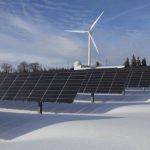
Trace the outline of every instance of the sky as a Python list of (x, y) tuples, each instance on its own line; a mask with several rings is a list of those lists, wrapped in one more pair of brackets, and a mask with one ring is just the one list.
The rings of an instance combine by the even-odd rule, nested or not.
[(92, 31), (95, 40), (100, 53), (98, 56), (93, 46), (92, 48), (92, 64), (98, 61), (105, 65), (122, 65), (127, 56), (131, 58), (134, 53), (136, 56), (140, 56), (141, 60), (144, 56), (147, 60), (148, 64), (150, 64), (150, 41), (150, 0), (0, 0), (0, 64), (5, 63), (11, 63), (12, 65), (16, 65), (22, 61), (33, 62), (38, 62), (42, 64), (46, 67), (71, 67), (76, 60), (80, 60), (83, 64), (87, 64), (87, 35), (85, 34), (68, 33), (64, 30), (79, 29), (89, 29), (92, 24), (103, 10), (105, 12)]

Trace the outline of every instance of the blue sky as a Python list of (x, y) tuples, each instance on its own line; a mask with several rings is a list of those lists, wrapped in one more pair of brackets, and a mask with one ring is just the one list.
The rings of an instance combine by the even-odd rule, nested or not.
[[(130, 57), (134, 54), (141, 57), (141, 58), (146, 57), (147, 61), (150, 57), (150, 1), (148, 0), (0, 0), (0, 64), (6, 62), (10, 63), (15, 65), (24, 60), (28, 62), (35, 62), (37, 61), (41, 63), (45, 66), (56, 67), (65, 67), (73, 64), (74, 61), (81, 60), (83, 64), (87, 64), (87, 37), (88, 36), (64, 32), (68, 29), (88, 29), (93, 22), (104, 9), (104, 14), (93, 30), (93, 35), (99, 49), (100, 55), (97, 54), (94, 48), (92, 50), (92, 62), (99, 61), (104, 65), (120, 65), (126, 57)], [(150, 61), (147, 62), (150, 64)]]

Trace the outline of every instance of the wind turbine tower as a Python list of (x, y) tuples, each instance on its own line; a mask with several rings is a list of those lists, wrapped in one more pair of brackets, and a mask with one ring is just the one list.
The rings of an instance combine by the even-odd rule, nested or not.
[(104, 10), (93, 23), (89, 29), (87, 30), (67, 30), (65, 31), (71, 32), (83, 34), (86, 33), (88, 34), (88, 66), (91, 66), (91, 44), (92, 42), (94, 46), (98, 54), (99, 54), (99, 51), (96, 44), (94, 39), (92, 35), (92, 30), (97, 23), (99, 19), (100, 19), (104, 12)]

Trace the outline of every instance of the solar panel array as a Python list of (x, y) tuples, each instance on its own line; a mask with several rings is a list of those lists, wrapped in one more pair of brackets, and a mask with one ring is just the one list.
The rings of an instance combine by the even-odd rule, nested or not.
[(84, 74), (83, 74), (79, 72), (65, 72), (61, 73), (39, 73), (19, 74), (1, 74), (0, 77), (0, 99), (3, 100), (23, 100), (45, 102), (43, 101), (52, 102), (59, 102), (72, 103), (76, 95), (84, 77)]
[(44, 73), (16, 73), (6, 74), (0, 73), (0, 100), (17, 100), (32, 101), (45, 102), (72, 103), (77, 93), (89, 93), (116, 94), (120, 94), (124, 92), (125, 87), (150, 87), (150, 68), (141, 69), (143, 68), (136, 69), (131, 68), (127, 69), (103, 69), (95, 70), (73, 71), (54, 72)]

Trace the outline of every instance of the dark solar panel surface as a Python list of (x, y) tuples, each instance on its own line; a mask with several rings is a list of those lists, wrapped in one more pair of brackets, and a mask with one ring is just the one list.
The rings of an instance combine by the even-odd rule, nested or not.
[(58, 100), (58, 98), (62, 91), (64, 86), (65, 86), (68, 79), (70, 75), (70, 73), (66, 72), (65, 73), (61, 73), (55, 74), (55, 75), (51, 82), (49, 87), (47, 89), (43, 97), (44, 102), (45, 101), (52, 102), (57, 102)]
[(115, 75), (115, 77), (113, 81), (112, 82), (111, 86), (109, 90), (109, 93), (122, 93), (124, 90), (126, 84), (127, 78), (128, 80), (129, 72), (127, 71), (117, 71)]
[(3, 75), (3, 73), (0, 77), (0, 95), (1, 100), (23, 100), (49, 102), (57, 102), (62, 103), (60, 102), (72, 103), (75, 97), (84, 78), (84, 74), (80, 72), (61, 72), (59, 73), (38, 73), (18, 74), (7, 74)]
[(150, 87), (150, 69), (135, 69), (129, 68), (131, 69), (110, 69), (96, 70), (74, 71), (53, 72), (45, 73), (28, 73), (20, 74), (16, 73), (6, 74), (0, 73), (0, 100), (21, 100), (49, 102), (56, 102), (60, 103), (64, 102), (68, 103), (72, 103), (77, 93), (77, 92), (84, 93), (100, 93), (105, 94), (122, 93), (125, 87)]
[(141, 78), (139, 86), (142, 87), (150, 87), (150, 70), (145, 70), (142, 74), (142, 78)]
[(75, 72), (72, 72), (68, 77), (67, 81), (63, 87), (63, 88), (59, 95), (57, 99), (57, 102), (61, 102), (66, 101), (68, 103), (74, 102), (73, 101), (73, 100), (75, 97), (84, 78), (84, 73), (78, 72), (79, 73)]
[(142, 69), (144, 70), (140, 69), (139, 70), (137, 69), (135, 70), (130, 70), (129, 75), (130, 73), (130, 75), (127, 82), (126, 87), (150, 87), (150, 69)]
[(139, 87), (141, 78), (142, 78), (143, 71), (139, 70), (141, 71), (131, 71), (130, 75), (131, 73), (129, 81), (127, 86), (130, 87)]
[(7, 93), (12, 85), (16, 79), (17, 78), (17, 74), (6, 74), (6, 75), (1, 84), (0, 89), (0, 99), (3, 99), (1, 100), (5, 99), (5, 98), (7, 94)]
[[(37, 82), (32, 90), (32, 91), (29, 96), (28, 99), (31, 100), (39, 101), (43, 101), (43, 99), (49, 87), (52, 86), (52, 81), (54, 80), (55, 76), (55, 74), (53, 73), (45, 73), (40, 75), (39, 74), (39, 78)], [(53, 101), (55, 101), (54, 99)]]
[(98, 93), (109, 94), (118, 93), (122, 93), (124, 89), (125, 85), (128, 75), (129, 72), (127, 71), (122, 71), (114, 70), (110, 69), (112, 70), (108, 70), (92, 71), (93, 72), (88, 71), (86, 74), (86, 76), (79, 90), (80, 93), (92, 93), (90, 92)]
[(116, 74), (116, 71), (104, 71), (104, 73), (101, 80), (100, 81), (98, 85), (97, 90), (96, 92), (99, 93), (104, 93), (108, 94), (110, 90), (111, 86)]

